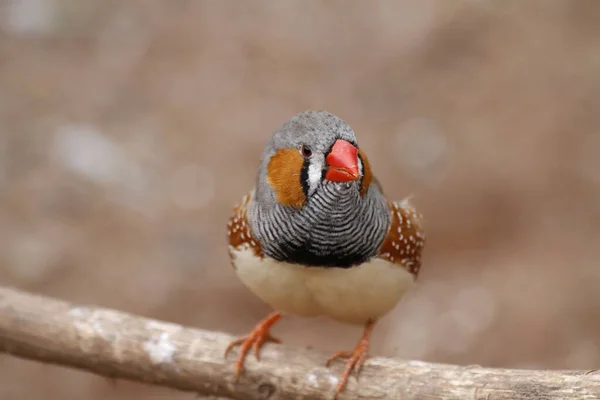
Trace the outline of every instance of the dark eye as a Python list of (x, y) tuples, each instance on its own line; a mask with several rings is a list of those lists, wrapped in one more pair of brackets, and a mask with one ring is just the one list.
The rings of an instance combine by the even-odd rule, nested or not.
[(308, 158), (312, 156), (312, 151), (310, 147), (305, 145), (303, 145), (300, 150), (300, 154), (301, 153), (303, 157)]

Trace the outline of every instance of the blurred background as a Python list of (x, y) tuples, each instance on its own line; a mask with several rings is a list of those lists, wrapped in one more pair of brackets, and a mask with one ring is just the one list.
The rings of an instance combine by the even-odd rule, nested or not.
[[(411, 194), (427, 221), (428, 238), (419, 286), (377, 327), (371, 353), (420, 360), (505, 367), (591, 369), (600, 367), (600, 116), (600, 4), (597, 0), (413, 1), (325, 1), (0, 0), (0, 283), (76, 302), (90, 303), (202, 328), (242, 335), (271, 310), (240, 284), (228, 260), (224, 228), (233, 206), (253, 184), (263, 146), (273, 132), (290, 117), (307, 109), (325, 109), (343, 118), (355, 131), (389, 197), (399, 199)], [(119, 381), (116, 385), (93, 375), (0, 355), (0, 394), (1, 398), (191, 399), (194, 395)], [(327, 353), (353, 347), (362, 329), (322, 319), (287, 318), (273, 330), (290, 345), (315, 347)]]

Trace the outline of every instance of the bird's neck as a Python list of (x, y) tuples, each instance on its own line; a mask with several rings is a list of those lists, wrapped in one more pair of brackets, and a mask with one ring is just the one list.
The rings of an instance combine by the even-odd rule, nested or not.
[(362, 263), (375, 255), (387, 232), (390, 218), (386, 202), (381, 193), (374, 188), (361, 197), (356, 187), (342, 183), (327, 183), (310, 198), (302, 209), (296, 209), (278, 204), (263, 210), (257, 203), (251, 222), (253, 231), (261, 243), (265, 254), (280, 261), (309, 266), (346, 268)]

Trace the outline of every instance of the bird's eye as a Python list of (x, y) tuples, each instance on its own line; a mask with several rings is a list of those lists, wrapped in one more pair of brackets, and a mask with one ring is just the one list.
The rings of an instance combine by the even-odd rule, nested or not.
[(308, 158), (312, 156), (312, 151), (310, 147), (305, 145), (303, 145), (300, 150), (300, 154), (301, 153), (303, 157)]

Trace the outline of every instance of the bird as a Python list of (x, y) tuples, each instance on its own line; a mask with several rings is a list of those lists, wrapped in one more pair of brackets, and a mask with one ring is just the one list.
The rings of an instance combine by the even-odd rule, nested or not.
[(260, 348), (267, 342), (282, 343), (270, 333), (272, 326), (283, 316), (312, 317), (325, 316), (342, 323), (364, 326), (363, 335), (352, 350), (336, 352), (326, 363), (327, 368), (337, 359), (346, 359), (344, 369), (335, 389), (335, 397), (344, 390), (351, 375), (358, 375), (368, 356), (370, 338), (377, 321), (391, 311), (415, 284), (420, 270), (425, 238), (422, 214), (415, 209), (409, 198), (393, 202), (384, 195), (382, 186), (375, 176), (365, 152), (358, 144), (354, 131), (343, 119), (327, 111), (309, 110), (293, 116), (274, 132), (264, 148), (253, 189), (247, 191), (235, 206), (227, 224), (228, 253), (236, 275), (250, 291), (274, 309), (247, 334), (231, 342), (225, 351), (225, 358), (234, 347), (240, 346), (235, 366), (237, 380), (241, 375), (247, 354), (253, 350), (258, 361)]

